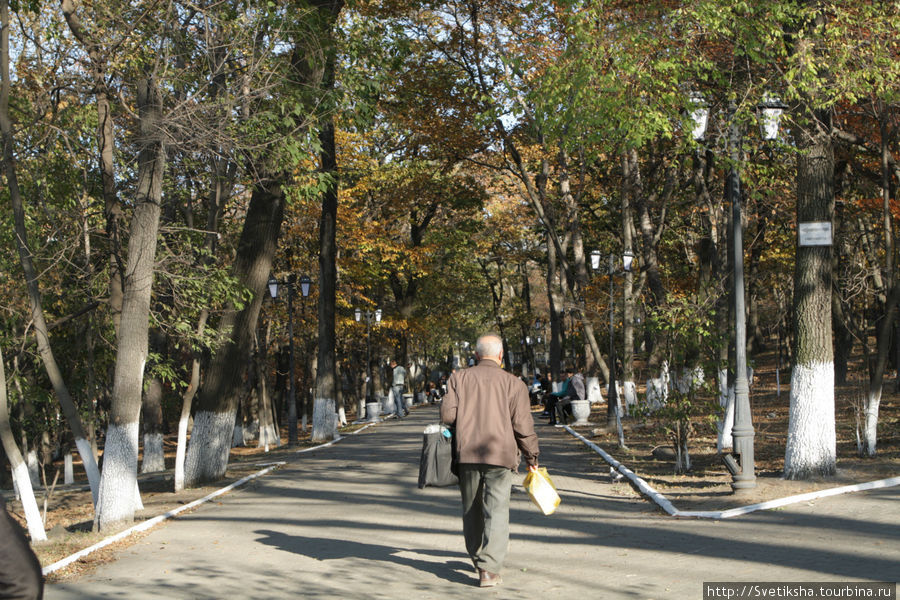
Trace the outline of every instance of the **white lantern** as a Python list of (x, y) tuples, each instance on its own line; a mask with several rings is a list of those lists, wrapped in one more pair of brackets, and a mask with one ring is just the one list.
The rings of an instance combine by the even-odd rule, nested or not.
[(311, 280), (309, 276), (303, 275), (300, 279), (301, 292), (303, 297), (308, 297), (310, 290), (311, 284)]
[(772, 141), (777, 139), (779, 130), (781, 117), (788, 106), (782, 102), (779, 98), (769, 93), (766, 93), (761, 103), (757, 106), (759, 118), (760, 130), (762, 139), (766, 141)]
[(702, 141), (705, 137), (708, 125), (709, 109), (701, 93), (697, 92), (691, 92), (689, 96), (689, 100), (691, 104), (690, 112), (690, 116), (692, 123), (692, 138), (696, 141)]
[(634, 256), (632, 252), (628, 250), (626, 250), (623, 255), (623, 267), (624, 271), (629, 272), (632, 270), (632, 267)]

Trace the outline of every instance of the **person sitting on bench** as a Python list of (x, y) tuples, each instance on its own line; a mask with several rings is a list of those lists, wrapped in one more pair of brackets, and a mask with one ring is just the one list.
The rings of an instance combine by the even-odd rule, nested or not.
[(573, 366), (567, 366), (566, 371), (567, 377), (557, 392), (552, 393), (547, 396), (546, 408), (549, 413), (549, 425), (557, 425), (557, 417), (565, 424), (567, 424), (567, 414), (571, 414), (571, 401), (577, 399), (585, 399), (585, 384), (583, 375), (575, 370)]

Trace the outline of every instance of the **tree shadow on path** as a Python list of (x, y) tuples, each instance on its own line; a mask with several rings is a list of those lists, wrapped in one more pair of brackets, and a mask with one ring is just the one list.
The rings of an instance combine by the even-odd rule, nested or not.
[(448, 582), (472, 585), (478, 585), (471, 563), (458, 560), (446, 562), (430, 561), (414, 558), (405, 554), (429, 555), (438, 558), (460, 558), (459, 553), (430, 549), (412, 549), (342, 540), (289, 535), (271, 530), (258, 530), (254, 533), (264, 536), (256, 541), (266, 545), (321, 561), (348, 559), (391, 563), (429, 573)]

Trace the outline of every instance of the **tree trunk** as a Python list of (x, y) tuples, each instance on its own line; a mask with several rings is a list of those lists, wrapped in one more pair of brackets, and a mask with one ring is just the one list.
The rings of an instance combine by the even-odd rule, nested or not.
[[(4, 360), (0, 352), (0, 442), (10, 464), (14, 483), (24, 510), (27, 525), (32, 542), (45, 541), (47, 538), (26, 466), (14, 438), (10, 425), (8, 408), (7, 391)], [(3, 35), (7, 36), (8, 18), (8, 6), (5, 0), (1, 0), (0, 11), (2, 13)]]
[(112, 404), (107, 432), (99, 497), (94, 524), (101, 530), (117, 523), (133, 521), (135, 509), (138, 433), (144, 374), (148, 352), (148, 327), (165, 164), (165, 152), (162, 133), (162, 100), (156, 81), (150, 78), (138, 81), (137, 90), (140, 125), (137, 189), (129, 241), (124, 293), (113, 386)]
[(141, 466), (141, 473), (150, 473), (164, 471), (165, 467), (163, 441), (163, 415), (162, 411), (163, 389), (163, 382), (154, 376), (149, 382), (144, 395), (144, 402), (142, 407), (143, 419), (143, 450)]
[[(191, 413), (191, 406), (200, 384), (200, 352), (195, 350), (192, 365), (190, 382), (182, 397), (182, 408), (178, 425), (176, 455), (174, 471), (174, 491), (178, 492), (184, 490), (184, 470), (187, 441), (187, 431)], [(208, 309), (203, 309), (200, 314), (197, 327), (197, 334), (202, 335), (209, 315)]]
[(317, 442), (333, 438), (335, 431), (334, 419), (336, 395), (335, 352), (336, 346), (335, 323), (335, 304), (337, 279), (336, 256), (337, 184), (336, 158), (333, 120), (329, 117), (320, 134), (322, 145), (322, 170), (333, 178), (323, 195), (320, 225), (320, 278), (318, 317), (318, 356), (311, 440)]
[(870, 377), (869, 386), (866, 399), (865, 418), (864, 453), (871, 457), (876, 455), (877, 431), (879, 407), (883, 389), (883, 379), (888, 361), (891, 344), (891, 335), (894, 323), (898, 315), (898, 303), (900, 303), (900, 283), (895, 283), (888, 296), (886, 304), (886, 311), (879, 326), (879, 331), (875, 364)]
[[(797, 479), (833, 475), (836, 468), (836, 447), (832, 331), (830, 315), (831, 307), (832, 277), (831, 246), (802, 246), (798, 244), (794, 281), (794, 365), (791, 382), (789, 426), (785, 458), (785, 479)], [(798, 224), (812, 221), (832, 223), (834, 208), (833, 185), (834, 161), (830, 114), (816, 113), (808, 130), (798, 130), (797, 218)]]
[(575, 299), (585, 336), (586, 345), (591, 351), (595, 362), (609, 382), (610, 376), (610, 370), (614, 365), (607, 365), (599, 348), (594, 331), (593, 325), (587, 314), (583, 295), (589, 284), (589, 277), (586, 265), (580, 215), (577, 203), (571, 191), (568, 173), (568, 159), (565, 151), (561, 150), (559, 155), (560, 175), (560, 193), (567, 207), (568, 225), (570, 232), (574, 257), (575, 277), (577, 284)]
[(260, 181), (254, 187), (238, 246), (232, 272), (238, 282), (252, 292), (254, 298), (239, 311), (231, 308), (225, 312), (220, 323), (220, 330), (231, 332), (229, 338), (222, 346), (211, 361), (200, 396), (185, 461), (185, 485), (189, 487), (223, 478), (227, 467), (236, 410), (240, 396), (242, 368), (247, 362), (254, 332), (271, 267), (283, 218), (284, 198), (281, 178)]
[(263, 447), (267, 453), (270, 446), (280, 447), (280, 439), (273, 416), (273, 406), (269, 394), (266, 373), (266, 367), (271, 329), (271, 321), (266, 325), (265, 332), (260, 342), (255, 362), (257, 384), (258, 416), (259, 424), (258, 447)]
[(24, 204), (18, 184), (15, 166), (13, 133), (9, 113), (10, 78), (9, 71), (9, 25), (8, 4), (3, 2), (2, 33), (0, 37), (0, 71), (2, 75), (0, 86), (0, 129), (3, 145), (2, 155), (14, 217), (16, 245), (25, 277), (39, 354), (74, 437), (75, 443), (83, 462), (92, 492), (93, 502), (97, 502), (99, 486), (99, 472), (79, 414), (67, 388), (50, 344), (48, 328), (44, 316), (35, 267), (33, 262), (26, 229)]
[[(323, 441), (334, 437), (336, 431), (334, 418), (336, 393), (335, 357), (336, 347), (335, 322), (335, 309), (337, 278), (336, 260), (337, 256), (336, 236), (338, 199), (338, 177), (334, 118), (331, 113), (321, 118), (319, 130), (321, 171), (327, 178), (327, 185), (322, 194), (322, 210), (319, 229), (320, 239), (319, 271), (320, 279), (318, 314), (318, 354), (313, 413), (312, 441)], [(333, 35), (334, 25), (343, 6), (343, 0), (319, 0), (315, 3), (318, 20), (318, 39), (323, 57), (323, 76), (318, 90), (325, 98), (334, 91), (336, 60), (336, 51)]]
[[(153, 375), (145, 385), (142, 407), (143, 425), (143, 450), (141, 466), (141, 473), (150, 473), (164, 471), (165, 467), (163, 436), (165, 428), (163, 412), (164, 384), (158, 377)], [(151, 352), (163, 355), (167, 342), (165, 334), (156, 329), (150, 336)]]
[[(623, 388), (626, 406), (636, 405), (637, 401), (636, 385), (634, 378), (634, 331), (635, 311), (634, 278), (634, 271), (627, 271), (624, 276), (623, 291)], [(631, 199), (632, 189), (630, 164), (624, 155), (623, 157), (622, 216), (623, 252), (634, 254), (634, 226)]]
[[(641, 238), (642, 265), (641, 270), (646, 275), (650, 291), (649, 307), (651, 310), (664, 304), (666, 300), (666, 292), (659, 271), (659, 264), (658, 245), (665, 223), (665, 210), (658, 226), (654, 224), (650, 209), (650, 203), (643, 188), (638, 159), (637, 150), (631, 149), (627, 155), (631, 165), (635, 207), (638, 214), (638, 228)], [(659, 362), (661, 345), (654, 340), (648, 340), (653, 346), (647, 350), (650, 352), (649, 365), (654, 368)], [(673, 188), (670, 172), (666, 182), (667, 187), (663, 195), (667, 197)]]

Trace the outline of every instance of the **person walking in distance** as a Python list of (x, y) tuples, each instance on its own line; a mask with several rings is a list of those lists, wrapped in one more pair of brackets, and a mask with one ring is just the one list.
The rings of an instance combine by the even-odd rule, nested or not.
[(406, 387), (407, 370), (402, 365), (398, 365), (396, 360), (392, 358), (390, 365), (392, 372), (392, 387), (395, 405), (395, 412), (398, 419), (404, 418), (409, 413), (407, 413), (403, 397)]
[(480, 337), (476, 345), (477, 365), (455, 373), (450, 377), (440, 410), (442, 423), (454, 426), (459, 466), (459, 484), (462, 498), (464, 538), (467, 550), (478, 573), (480, 587), (493, 587), (501, 582), (500, 573), (509, 545), (509, 504), (513, 473), (518, 467), (521, 452), (530, 470), (537, 470), (539, 447), (530, 410), (528, 390), (521, 380), (501, 368), (503, 353), (502, 341), (497, 335), (487, 334)]

